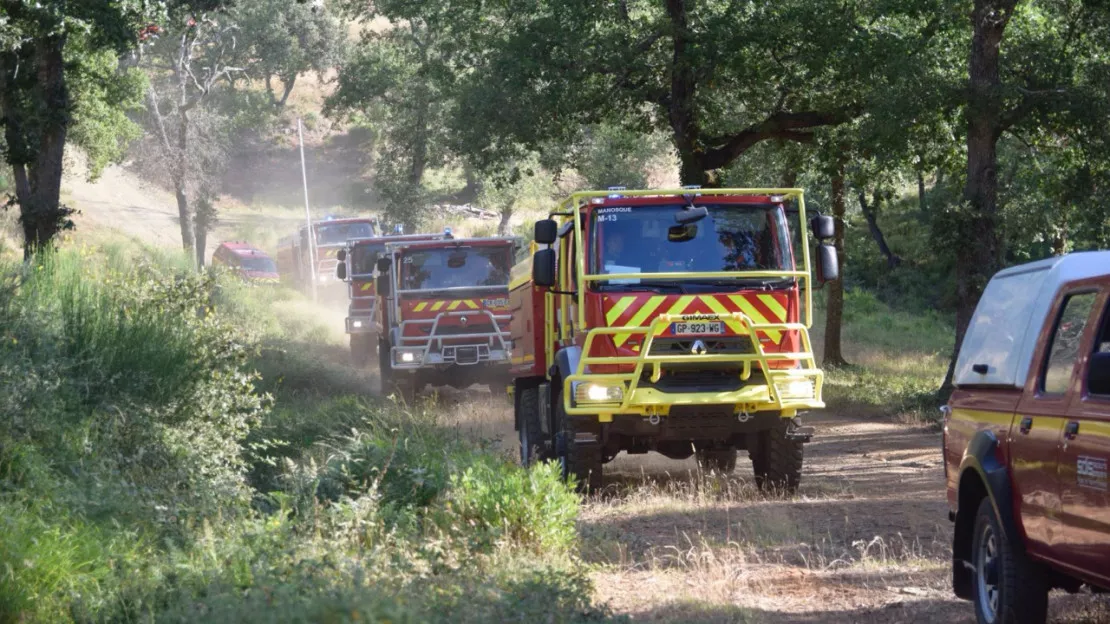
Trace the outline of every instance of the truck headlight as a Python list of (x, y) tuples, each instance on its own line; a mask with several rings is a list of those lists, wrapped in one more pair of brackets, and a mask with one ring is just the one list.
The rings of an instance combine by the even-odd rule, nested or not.
[(804, 379), (806, 380), (793, 380), (776, 383), (776, 390), (781, 399), (811, 399), (815, 397), (815, 386), (812, 380)]
[(355, 328), (362, 328), (363, 324), (364, 323), (360, 320), (356, 320), (352, 322), (352, 327)]
[(624, 388), (623, 384), (618, 384), (614, 385), (590, 382), (578, 384), (575, 390), (575, 397), (576, 403), (618, 403), (622, 401), (624, 397)]
[(422, 360), (422, 350), (398, 350), (395, 354), (396, 361), (405, 364), (420, 363)]

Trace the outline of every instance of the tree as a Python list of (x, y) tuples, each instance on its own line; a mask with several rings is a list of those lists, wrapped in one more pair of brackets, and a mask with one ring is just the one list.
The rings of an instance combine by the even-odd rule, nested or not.
[(449, 89), (453, 74), (440, 55), (444, 44), (441, 32), (417, 19), (398, 24), (383, 33), (367, 32), (339, 72), (337, 90), (326, 101), (325, 110), (328, 115), (343, 115), (371, 122), (379, 135), (374, 171), (375, 189), (385, 202), (386, 210), (394, 221), (415, 227), (420, 221), (426, 197), (422, 184), (427, 168), (445, 163), (450, 155), (445, 120), (453, 101)]
[[(328, 10), (327, 6), (286, 0), (240, 0), (232, 15), (239, 28), (236, 65), (246, 68), (245, 76), (263, 81), (274, 105), (279, 108), (285, 106), (299, 76), (311, 70), (322, 76), (328, 70), (338, 65), (343, 56), (346, 39), (346, 30), (335, 14)], [(281, 82), (280, 94), (275, 90), (274, 79)]]
[[(493, 5), (475, 0), (379, 0), (373, 6), (394, 21), (419, 19), (447, 30), (459, 66), (458, 105), (451, 124), (466, 152), (482, 165), (504, 161), (518, 150), (534, 150), (551, 141), (568, 147), (581, 127), (605, 121), (645, 132), (666, 132), (677, 151), (684, 183), (717, 184), (718, 172), (757, 144), (769, 140), (810, 143), (817, 128), (837, 125), (855, 117), (870, 104), (877, 77), (926, 37), (930, 3), (884, 3), (881, 8), (865, 3), (816, 3), (800, 0), (771, 3), (740, 3), (721, 0), (631, 0), (599, 3), (591, 0), (565, 0)], [(478, 125), (471, 121), (490, 109), (499, 112)]]
[[(209, 107), (220, 85), (242, 69), (231, 64), (235, 53), (237, 25), (222, 12), (193, 13), (187, 5), (170, 14), (162, 36), (145, 52), (143, 64), (151, 77), (147, 108), (149, 125), (157, 146), (158, 160), (172, 183), (178, 208), (183, 250), (201, 267), (204, 262), (204, 235), (198, 237), (195, 201), (201, 200), (209, 207), (216, 192), (215, 179), (227, 151), (222, 141), (225, 137), (227, 121)], [(206, 210), (198, 226), (205, 228), (212, 224), (211, 210)]]
[[(954, 234), (956, 261), (956, 341), (953, 364), (980, 296), (991, 276), (1001, 267), (1004, 257), (998, 179), (998, 143), (1004, 134), (1020, 137), (1039, 137), (1051, 132), (1102, 135), (1105, 121), (1093, 122), (1089, 110), (1104, 110), (1108, 91), (1104, 78), (1109, 43), (1106, 39), (1110, 12), (1103, 4), (1076, 0), (1045, 1), (1041, 0), (975, 0), (971, 18), (971, 42), (967, 59), (968, 74), (966, 110), (967, 155), (963, 205), (950, 211), (949, 222)], [(951, 365), (945, 385), (951, 383)]]
[[(4, 135), (2, 158), (12, 167), (15, 194), (7, 204), (19, 204), (25, 258), (50, 245), (58, 232), (72, 226), (71, 216), (73, 211), (60, 203), (64, 151), (77, 108), (94, 115), (100, 105), (93, 102), (99, 97), (104, 107), (113, 108), (112, 99), (122, 94), (92, 89), (74, 90), (72, 84), (76, 77), (94, 70), (103, 53), (122, 54), (134, 44), (142, 14), (139, 0), (124, 0), (113, 2), (46, 0), (0, 0), (0, 122)], [(81, 137), (95, 147), (106, 147), (102, 155), (112, 153), (104, 136), (93, 133)], [(94, 157), (94, 165), (102, 161)]]

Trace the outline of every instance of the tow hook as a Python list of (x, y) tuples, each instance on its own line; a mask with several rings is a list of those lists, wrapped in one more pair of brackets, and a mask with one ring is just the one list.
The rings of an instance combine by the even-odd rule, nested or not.
[(658, 426), (661, 421), (661, 417), (657, 414), (651, 414), (647, 419), (648, 423), (653, 426)]
[(815, 432), (815, 427), (811, 426), (801, 426), (789, 428), (785, 435), (787, 439), (795, 441), (800, 441), (804, 443), (811, 441), (812, 438)]
[(749, 412), (745, 411), (740, 411), (737, 416), (739, 423), (745, 423), (751, 420), (752, 416)]

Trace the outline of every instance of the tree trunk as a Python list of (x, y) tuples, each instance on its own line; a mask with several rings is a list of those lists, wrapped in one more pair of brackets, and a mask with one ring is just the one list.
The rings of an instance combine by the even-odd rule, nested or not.
[(500, 218), (498, 226), (498, 236), (508, 236), (510, 233), (510, 223), (513, 211), (513, 201), (509, 200), (502, 207), (500, 211)]
[(188, 168), (188, 126), (189, 122), (188, 111), (181, 109), (179, 118), (176, 152), (173, 157), (176, 159), (174, 177), (175, 195), (179, 212), (180, 227), (183, 249), (189, 257), (194, 258), (196, 254), (196, 235), (193, 216), (188, 202), (186, 184)]
[[(39, 251), (49, 246), (60, 231), (73, 227), (69, 217), (74, 212), (60, 204), (60, 197), (64, 152), (70, 113), (69, 92), (65, 81), (63, 51), (66, 39), (64, 34), (38, 38), (34, 43), (32, 53), (14, 61), (17, 67), (4, 66), (0, 91), (14, 89), (19, 60), (32, 62), (35, 79), (32, 94), (39, 109), (40, 119), (24, 120), (14, 102), (0, 94), (0, 113), (8, 118), (5, 127), (8, 146), (14, 151), (10, 155), (17, 200), (20, 207), (20, 221), (24, 237), (24, 259), (29, 260)], [(32, 138), (31, 151), (18, 149), (28, 138)], [(9, 52), (8, 61), (17, 53)], [(32, 70), (26, 66), (23, 71)]]
[(297, 77), (295, 73), (287, 79), (282, 76), (283, 88), (283, 92), (280, 100), (276, 103), (278, 108), (283, 108), (286, 104), (290, 95), (294, 88)]
[(917, 182), (918, 200), (920, 216), (924, 217), (927, 213), (927, 205), (925, 183), (923, 169), (918, 168), (916, 173), (917, 175)]
[(666, 0), (666, 10), (671, 23), (672, 39), (671, 81), (668, 102), (668, 117), (680, 163), (680, 177), (682, 184), (708, 186), (712, 183), (712, 177), (704, 170), (700, 153), (700, 131), (696, 114), (695, 101), (697, 85), (696, 68), (686, 54), (690, 45), (686, 0)]
[(873, 205), (869, 205), (864, 191), (861, 188), (858, 192), (858, 198), (862, 212), (868, 224), (869, 230), (873, 238), (876, 242), (881, 252), (886, 259), (888, 268), (892, 269), (900, 265), (902, 259), (897, 255), (892, 252), (887, 243), (884, 235), (878, 225), (875, 210), (879, 203), (879, 199), (876, 193)]
[[(1001, 242), (997, 226), (998, 218), (997, 191), (997, 141), (1001, 132), (1002, 104), (999, 68), (999, 51), (1006, 27), (1017, 0), (976, 0), (972, 16), (973, 35), (969, 58), (969, 71), (967, 153), (967, 177), (964, 198), (967, 203), (967, 214), (958, 220), (956, 235), (956, 335), (952, 358), (954, 362), (980, 296), (990, 278), (1000, 266)], [(951, 387), (952, 365), (944, 383), (944, 389)]]
[(834, 245), (838, 253), (838, 265), (841, 278), (826, 285), (828, 289), (823, 362), (825, 366), (839, 366), (847, 364), (842, 352), (841, 336), (843, 309), (844, 226), (845, 208), (845, 196), (844, 173), (845, 164), (844, 150), (837, 157), (836, 169), (831, 180), (831, 202), (835, 225)]

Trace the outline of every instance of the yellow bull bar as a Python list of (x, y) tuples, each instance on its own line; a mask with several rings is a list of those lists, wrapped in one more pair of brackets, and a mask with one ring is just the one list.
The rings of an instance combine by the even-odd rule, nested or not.
[[(615, 414), (667, 415), (672, 405), (734, 404), (738, 412), (779, 411), (786, 417), (792, 417), (798, 409), (823, 409), (822, 393), (824, 374), (816, 365), (806, 324), (800, 323), (757, 323), (741, 312), (715, 314), (698, 314), (698, 320), (729, 322), (742, 328), (736, 335), (747, 334), (751, 339), (751, 353), (660, 355), (650, 354), (656, 337), (673, 322), (685, 320), (681, 314), (660, 314), (646, 327), (603, 327), (589, 330), (574, 374), (564, 378), (563, 400), (568, 415), (597, 415), (601, 422), (610, 422)], [(741, 381), (749, 381), (754, 364), (758, 364), (766, 383), (743, 385), (737, 390), (674, 393), (640, 385), (646, 367), (650, 367), (650, 379), (653, 384), (662, 378), (662, 364), (742, 363)], [(622, 357), (590, 356), (592, 346), (598, 335), (637, 334), (645, 336), (638, 356)], [(797, 331), (802, 339), (802, 352), (766, 353), (757, 334), (768, 331)], [(575, 391), (578, 384), (594, 383), (609, 388), (622, 387), (620, 400), (602, 400), (578, 403)], [(586, 373), (590, 365), (631, 365), (635, 368), (629, 373)], [(812, 383), (812, 396), (793, 396), (781, 389), (795, 382)], [(770, 362), (801, 361), (802, 368), (771, 369)]]

